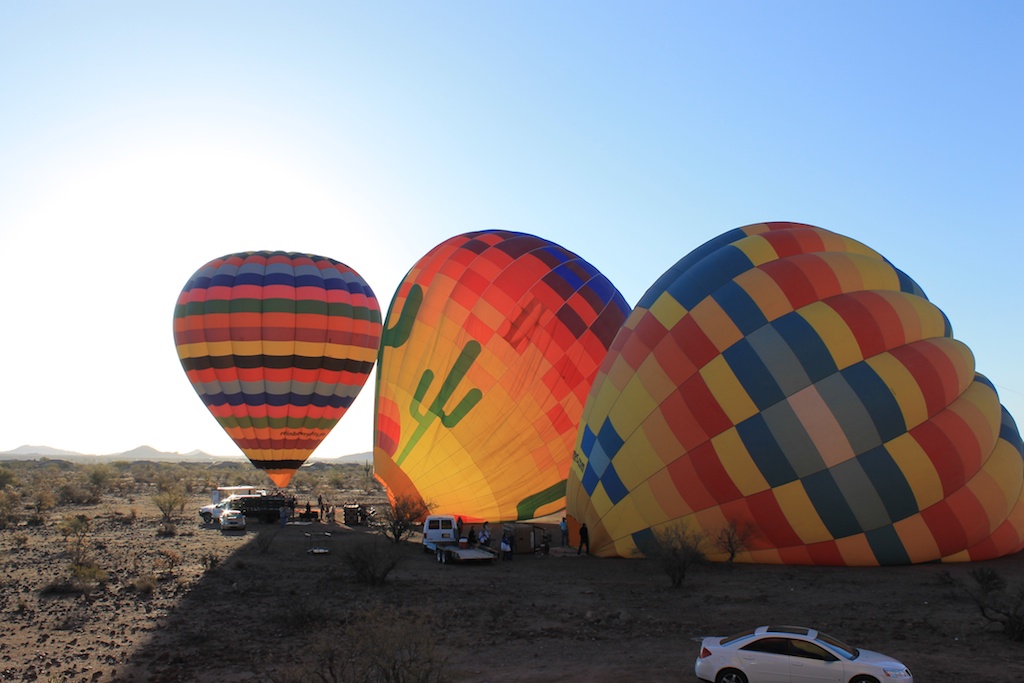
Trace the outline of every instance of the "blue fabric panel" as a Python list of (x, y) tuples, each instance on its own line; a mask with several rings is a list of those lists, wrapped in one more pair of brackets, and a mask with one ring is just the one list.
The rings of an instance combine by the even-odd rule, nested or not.
[(891, 525), (866, 532), (865, 536), (879, 564), (884, 566), (903, 565), (910, 564), (910, 559), (895, 529)]
[(664, 292), (688, 270), (707, 256), (724, 246), (744, 238), (746, 234), (741, 229), (737, 228), (722, 234), (705, 243), (685, 256), (670, 268), (650, 287), (637, 304), (637, 308), (649, 309), (657, 299)]
[(893, 522), (909, 517), (919, 512), (914, 493), (901, 470), (884, 446), (880, 446), (856, 457), (859, 464), (870, 480)]
[(861, 401), (863, 407), (868, 413), (883, 443), (889, 441), (906, 432), (907, 428), (900, 406), (888, 386), (866, 362), (860, 362), (841, 371), (843, 378)]
[(667, 292), (689, 311), (702, 300), (712, 294), (738, 275), (750, 269), (752, 264), (748, 257), (740, 250), (727, 245), (694, 266), (669, 286)]
[(748, 453), (762, 475), (771, 487), (779, 486), (797, 479), (797, 475), (780, 448), (762, 416), (758, 414), (751, 417), (736, 426), (737, 431)]
[(747, 339), (742, 339), (721, 354), (736, 377), (759, 410), (763, 410), (785, 399), (785, 394)]
[(832, 537), (837, 539), (857, 534), (863, 531), (855, 516), (829, 471), (825, 470), (803, 478), (801, 482), (810, 500)]
[(597, 437), (602, 449), (607, 456), (609, 460), (613, 459), (621, 448), (624, 442), (615, 429), (610, 420), (606, 419), (599, 432)]
[(768, 323), (767, 319), (764, 314), (746, 291), (734, 281), (730, 281), (713, 293), (712, 297), (744, 335), (748, 334)]
[(816, 383), (838, 371), (837, 367), (830, 351), (821, 338), (807, 320), (797, 313), (793, 312), (779, 318), (772, 323), (773, 327), (786, 342), (796, 355), (812, 383)]
[(601, 477), (601, 482), (612, 503), (615, 504), (619, 503), (629, 492), (617, 474), (613, 464), (605, 469), (604, 473)]

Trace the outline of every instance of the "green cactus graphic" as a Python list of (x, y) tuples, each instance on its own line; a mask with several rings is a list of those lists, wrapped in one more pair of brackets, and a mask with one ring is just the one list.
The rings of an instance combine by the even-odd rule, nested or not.
[(444, 409), (481, 351), (479, 342), (472, 340), (463, 348), (429, 407), (423, 409), (426, 394), (434, 380), (434, 371), (425, 370), (417, 387), (410, 405), (410, 413), (419, 425), (407, 441), (395, 464), (400, 465), (436, 419), (440, 419), (443, 426), (450, 429), (457, 425), (480, 400), (484, 394), (477, 388), (470, 389), (451, 411), (446, 413)]
[(396, 348), (405, 344), (410, 337), (413, 324), (423, 301), (423, 288), (415, 283), (410, 289), (398, 320), (391, 328), (385, 328), (382, 333), (381, 348), (388, 347)]

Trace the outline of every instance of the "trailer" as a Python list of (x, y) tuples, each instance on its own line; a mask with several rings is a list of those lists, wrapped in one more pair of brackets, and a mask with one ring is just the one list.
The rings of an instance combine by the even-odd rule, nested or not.
[(425, 519), (423, 527), (423, 546), (424, 552), (433, 552), (438, 562), (443, 564), (459, 562), (492, 562), (498, 553), (486, 546), (470, 547), (467, 540), (459, 537), (457, 522), (453, 516), (447, 515), (430, 515)]

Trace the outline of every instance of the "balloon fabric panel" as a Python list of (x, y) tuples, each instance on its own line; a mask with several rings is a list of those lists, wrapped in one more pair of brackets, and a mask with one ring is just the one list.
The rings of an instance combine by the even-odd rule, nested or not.
[(571, 252), (535, 236), (503, 231), (487, 231), (456, 236), (434, 248), (414, 265), (398, 289), (390, 308), (379, 356), (374, 456), (376, 473), (391, 497), (412, 496), (432, 504), (434, 512), (449, 512), (473, 521), (529, 519), (564, 508), (564, 489), (576, 428), (590, 384), (628, 310), (620, 294), (596, 269)]
[(834, 233), (802, 224), (770, 223), (733, 230), (696, 249), (658, 279), (620, 329), (588, 395), (567, 483), (568, 514), (588, 523), (593, 550), (599, 555), (628, 557), (654, 546), (659, 530), (681, 523), (711, 535), (733, 522), (748, 525), (755, 530), (739, 560), (756, 562), (869, 565), (994, 557), (1021, 549), (1022, 451), (1019, 435), (990, 382), (975, 372), (971, 350), (953, 338), (950, 324), (916, 283), (867, 246)]
[(243, 452), (279, 486), (283, 487), (348, 409), (372, 368), (381, 333), (380, 309), (372, 290), (352, 268), (326, 257), (288, 252), (246, 252), (215, 259), (198, 270), (183, 288), (174, 315), (175, 342), (183, 368), (203, 402)]

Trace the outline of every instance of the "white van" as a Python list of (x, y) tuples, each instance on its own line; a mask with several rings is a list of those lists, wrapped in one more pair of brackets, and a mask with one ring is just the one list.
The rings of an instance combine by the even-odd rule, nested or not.
[(423, 524), (423, 544), (431, 548), (436, 544), (457, 544), (459, 540), (458, 533), (457, 522), (455, 517), (450, 515), (428, 515)]

